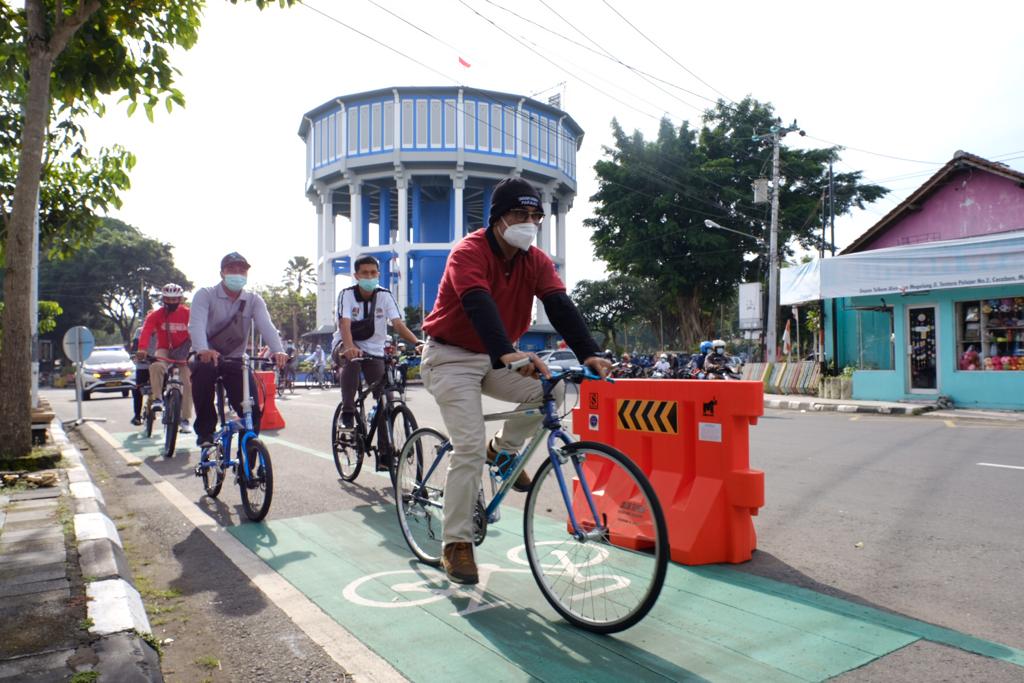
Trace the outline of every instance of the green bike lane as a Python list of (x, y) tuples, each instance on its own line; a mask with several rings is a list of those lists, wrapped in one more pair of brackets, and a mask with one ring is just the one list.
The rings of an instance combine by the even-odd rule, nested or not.
[[(450, 585), (439, 570), (416, 563), (403, 540), (392, 505), (362, 504), (354, 508), (230, 527), (228, 531), (327, 614), (412, 681), (477, 680), (485, 671), (488, 680), (596, 680), (820, 681), (861, 666), (922, 638), (1024, 666), (1024, 651), (722, 566), (688, 567), (671, 564), (659, 602), (642, 623), (615, 636), (597, 636), (569, 626), (546, 604), (526, 564), (519, 513), (505, 507), (502, 521), (490, 527), (485, 543), (476, 550), (482, 581), (476, 588)], [(137, 433), (114, 435), (141, 458), (156, 455), (158, 446), (139, 439)], [(331, 455), (269, 436), (274, 449), (288, 448), (326, 460)]]

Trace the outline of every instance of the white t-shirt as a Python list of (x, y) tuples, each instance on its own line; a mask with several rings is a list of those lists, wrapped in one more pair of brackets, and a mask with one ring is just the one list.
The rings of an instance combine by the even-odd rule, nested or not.
[[(366, 354), (379, 357), (384, 355), (384, 348), (387, 337), (387, 325), (392, 320), (401, 317), (393, 295), (387, 290), (377, 290), (376, 295), (376, 301), (374, 313), (375, 321), (374, 335), (366, 340), (355, 341), (356, 346)], [(364, 309), (364, 302), (362, 298), (356, 295), (351, 288), (345, 288), (339, 296), (338, 307), (338, 317), (350, 319), (354, 322), (363, 319)], [(369, 309), (370, 304), (367, 299), (365, 309)]]

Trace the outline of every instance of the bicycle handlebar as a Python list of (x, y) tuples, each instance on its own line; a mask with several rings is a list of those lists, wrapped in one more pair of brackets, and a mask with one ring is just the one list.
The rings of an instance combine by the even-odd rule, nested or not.
[(151, 357), (153, 362), (164, 362), (173, 364), (184, 365), (188, 364), (189, 360), (179, 360), (155, 355)]

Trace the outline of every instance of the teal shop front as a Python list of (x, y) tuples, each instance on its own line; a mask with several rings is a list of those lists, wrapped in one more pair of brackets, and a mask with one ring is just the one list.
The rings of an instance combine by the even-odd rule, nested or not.
[(826, 349), (835, 349), (839, 361), (838, 367), (853, 367), (853, 398), (869, 400), (933, 400), (945, 395), (959, 407), (1024, 410), (1024, 285), (936, 290), (913, 295), (893, 294), (869, 297), (847, 297), (835, 300), (838, 347), (832, 345), (831, 301), (826, 301)]

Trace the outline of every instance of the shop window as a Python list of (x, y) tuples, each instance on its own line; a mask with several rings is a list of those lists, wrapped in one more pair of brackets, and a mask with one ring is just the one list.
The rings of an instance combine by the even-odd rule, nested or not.
[(858, 368), (866, 370), (894, 370), (894, 319), (893, 310), (857, 310)]
[(1024, 297), (1007, 298), (960, 302), (956, 304), (957, 350), (957, 369), (964, 371), (1024, 371)]

